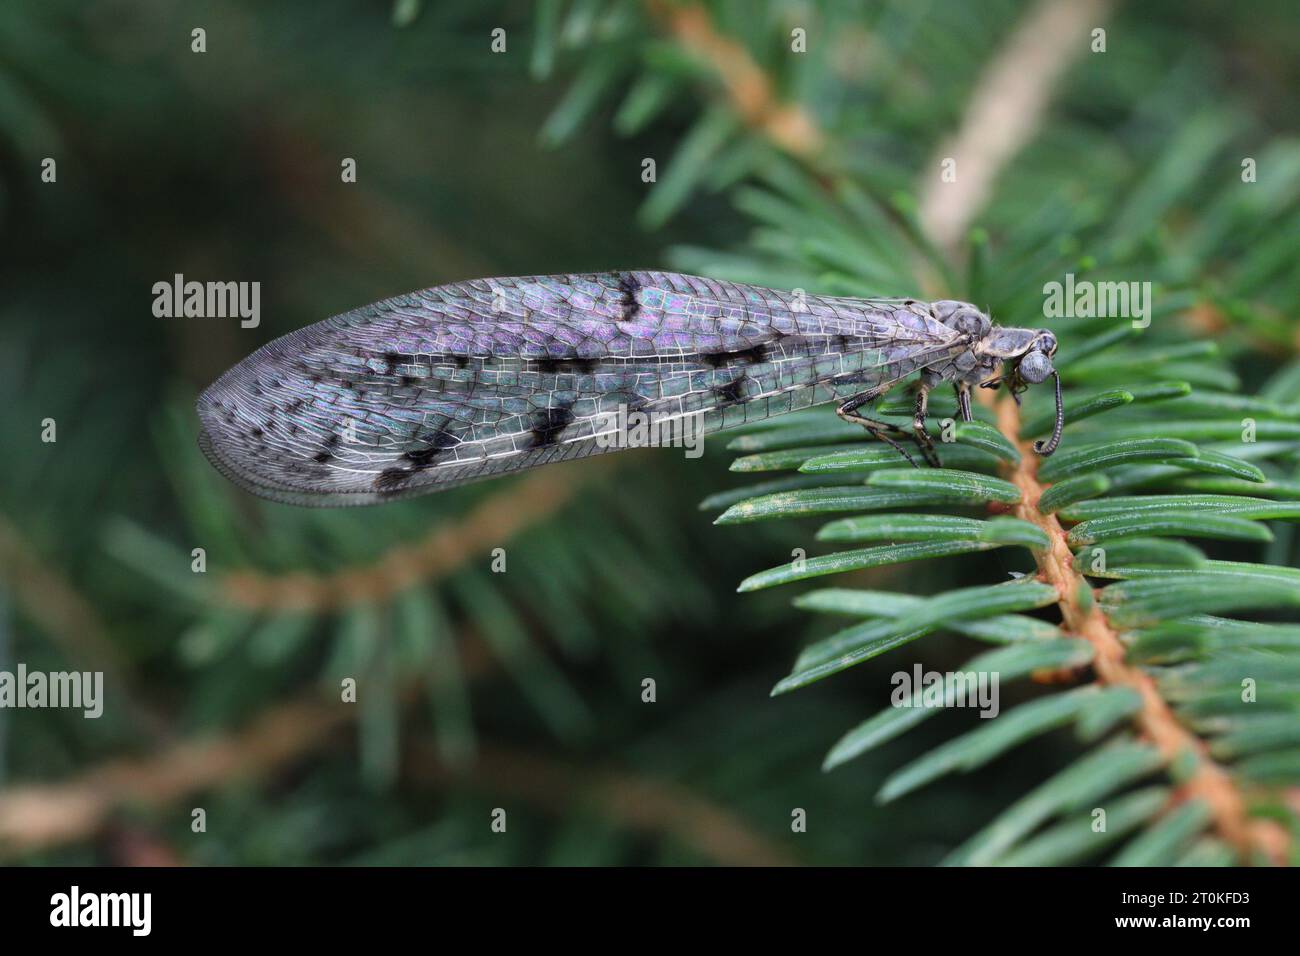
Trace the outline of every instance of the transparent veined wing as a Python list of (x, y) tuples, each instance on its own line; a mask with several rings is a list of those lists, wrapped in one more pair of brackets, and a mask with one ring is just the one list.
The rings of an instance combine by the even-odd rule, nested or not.
[(200, 446), (218, 470), (247, 490), (270, 499), (300, 504), (345, 505), (392, 500), (552, 462), (584, 457), (623, 446), (628, 422), (650, 423), (661, 430), (690, 416), (703, 434), (853, 395), (953, 357), (969, 346), (969, 338), (947, 327), (922, 302), (819, 297), (658, 271), (484, 279), (441, 286), (363, 307), (273, 340), (230, 370), (199, 397)]

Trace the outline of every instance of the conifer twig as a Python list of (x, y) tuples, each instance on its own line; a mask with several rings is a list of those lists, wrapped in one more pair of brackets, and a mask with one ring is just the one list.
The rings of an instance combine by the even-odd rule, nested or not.
[(825, 143), (823, 133), (809, 114), (799, 105), (782, 102), (777, 96), (767, 75), (739, 43), (717, 32), (707, 10), (695, 3), (671, 4), (656, 0), (649, 0), (648, 6), (652, 14), (664, 23), (680, 44), (716, 71), (729, 101), (743, 122), (783, 150), (802, 160), (812, 161), (822, 153)]
[(998, 429), (1021, 451), (1020, 461), (1009, 469), (1008, 477), (1022, 492), (1021, 502), (1014, 507), (1015, 516), (1038, 526), (1049, 538), (1048, 550), (1033, 552), (1042, 579), (1057, 589), (1063, 630), (1088, 640), (1094, 649), (1093, 667), (1099, 683), (1133, 688), (1140, 695), (1141, 707), (1134, 719), (1140, 731), (1153, 743), (1168, 763), (1185, 754), (1191, 754), (1195, 768), (1181, 789), (1182, 799), (1201, 798), (1210, 807), (1217, 833), (1247, 860), (1255, 849), (1280, 863), (1285, 857), (1289, 839), (1283, 829), (1272, 821), (1249, 819), (1242, 794), (1230, 776), (1211, 756), (1204, 740), (1183, 726), (1159, 692), (1154, 681), (1145, 671), (1127, 664), (1125, 646), (1115, 628), (1097, 601), (1081, 602), (1079, 589), (1088, 587), (1086, 580), (1074, 569), (1074, 557), (1067, 544), (1067, 535), (1055, 514), (1043, 514), (1037, 506), (1044, 487), (1036, 477), (1040, 460), (1029, 441), (1021, 439), (1019, 405), (1007, 395), (996, 403)]
[[(111, 761), (67, 783), (14, 787), (0, 795), (0, 856), (53, 848), (90, 837), (111, 823), (114, 812), (123, 805), (162, 807), (233, 780), (275, 771), (337, 741), (337, 731), (354, 721), (358, 709), (313, 694), (269, 709), (237, 733), (185, 741), (147, 758)], [(447, 767), (430, 747), (411, 748), (405, 776), (426, 785), (478, 785), (553, 811), (566, 812), (575, 802), (586, 801), (599, 814), (618, 824), (639, 831), (671, 835), (714, 862), (725, 865), (791, 865), (796, 861), (753, 831), (726, 809), (688, 790), (627, 771), (578, 769), (548, 758), (500, 746), (479, 745), (474, 762), (465, 768)], [(493, 664), (483, 645), (472, 641), (461, 658), (466, 677), (482, 676)]]
[(563, 507), (576, 495), (584, 482), (610, 464), (608, 460), (598, 458), (582, 462), (579, 471), (556, 464), (536, 472), (484, 501), (458, 521), (436, 527), (416, 543), (395, 545), (376, 561), (327, 574), (298, 572), (276, 575), (253, 571), (230, 572), (222, 579), (221, 602), (245, 609), (284, 611), (324, 611), (368, 601), (381, 602), (414, 585), (444, 576), (463, 565), (470, 556), (501, 544)]
[[(237, 732), (189, 738), (144, 757), (109, 760), (67, 782), (13, 786), (0, 793), (0, 854), (7, 855), (55, 847), (92, 836), (110, 823), (117, 808), (134, 804), (158, 808), (228, 782), (276, 770), (338, 739), (336, 732), (358, 717), (358, 707), (310, 693), (266, 709)], [(483, 675), (493, 663), (482, 644), (461, 641), (461, 668), (467, 679)]]
[[(1009, 161), (1031, 140), (1040, 126), (1055, 85), (1071, 63), (1087, 50), (1087, 33), (1107, 18), (1112, 0), (1043, 0), (1021, 23), (984, 70), (968, 102), (958, 133), (942, 143), (927, 167), (917, 215), (925, 233), (940, 247), (953, 250), (992, 192), (994, 181)], [(948, 183), (937, 174), (943, 159), (954, 159), (956, 179)]]
[(105, 635), (105, 629), (97, 613), (59, 572), (44, 562), (7, 516), (0, 514), (0, 574), (12, 584), (16, 601), (70, 656), (98, 669), (128, 674), (128, 665)]
[(466, 783), (558, 813), (571, 812), (575, 804), (589, 806), (592, 811), (621, 826), (638, 831), (671, 835), (717, 864), (731, 866), (789, 866), (797, 861), (756, 833), (728, 810), (685, 788), (628, 771), (578, 767), (535, 754), (492, 745), (480, 746), (475, 762), (463, 770), (446, 767), (428, 745), (414, 748), (408, 756), (406, 775), (418, 782), (440, 786), (450, 783)]
[(123, 805), (163, 806), (201, 790), (280, 765), (325, 743), (351, 712), (342, 705), (328, 707), (315, 700), (300, 700), (271, 708), (238, 734), (183, 741), (144, 759), (109, 761), (70, 781), (54, 784), (32, 784), (10, 787), (0, 797), (0, 853), (11, 854), (49, 848), (89, 837), (106, 825), (117, 808)]
[[(330, 732), (351, 718), (354, 709), (308, 697), (267, 709), (243, 731), (206, 740), (186, 740), (139, 760), (112, 760), (68, 783), (9, 788), (0, 798), (0, 848), (29, 850), (73, 841), (99, 831), (117, 806), (128, 803), (162, 804), (221, 783), (226, 777), (246, 775), (274, 767), (326, 743)], [(452, 572), (485, 546), (499, 544), (562, 507), (583, 487), (580, 479), (599, 472), (603, 459), (588, 461), (580, 475), (559, 464), (536, 473), (482, 502), (461, 521), (436, 528), (418, 544), (394, 548), (373, 564), (328, 575), (293, 574), (274, 576), (243, 572), (226, 576), (223, 597), (239, 606), (261, 610), (324, 610), (359, 600), (383, 598), (425, 580)], [(486, 657), (466, 655), (462, 664), (466, 676), (476, 676), (485, 669)]]
[(162, 715), (142, 702), (134, 692), (135, 675), (129, 662), (108, 638), (106, 629), (97, 611), (59, 571), (46, 562), (6, 516), (0, 514), (0, 576), (11, 583), (15, 600), (22, 609), (62, 650), (76, 666), (103, 672), (106, 682), (124, 699), (124, 711), (133, 722), (156, 738), (164, 736), (166, 723)]

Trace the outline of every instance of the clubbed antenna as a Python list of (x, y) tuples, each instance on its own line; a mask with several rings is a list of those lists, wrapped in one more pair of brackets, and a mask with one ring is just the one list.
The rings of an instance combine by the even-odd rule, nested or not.
[(1063, 428), (1064, 418), (1059, 372), (1053, 370), (1055, 393), (1056, 411), (1054, 427), (1051, 437), (1045, 442), (1040, 440), (1034, 442), (1034, 450), (1043, 457), (1047, 457), (1053, 454), (1059, 444)]

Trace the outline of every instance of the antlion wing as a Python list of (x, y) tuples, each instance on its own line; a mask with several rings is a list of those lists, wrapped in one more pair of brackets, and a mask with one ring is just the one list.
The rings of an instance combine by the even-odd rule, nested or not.
[(471, 280), (385, 300), (285, 335), (267, 344), (226, 373), (199, 398), (200, 447), (229, 479), (261, 497), (297, 504), (340, 505), (385, 501), (622, 447), (630, 414), (659, 429), (691, 416), (704, 434), (855, 394), (957, 355), (969, 342), (929, 314), (925, 303), (807, 296), (668, 273), (620, 273)]

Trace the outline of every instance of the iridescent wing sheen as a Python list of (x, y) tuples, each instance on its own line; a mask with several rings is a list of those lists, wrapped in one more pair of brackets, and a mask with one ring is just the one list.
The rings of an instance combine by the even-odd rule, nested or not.
[(237, 484), (262, 497), (298, 504), (343, 505), (392, 500), (556, 461), (585, 457), (624, 445), (629, 414), (662, 427), (690, 416), (703, 434), (849, 396), (957, 356), (971, 341), (934, 318), (925, 302), (811, 296), (670, 273), (616, 273), (470, 280), (385, 300), (288, 334), (266, 345), (222, 376), (199, 398), (200, 445), (216, 468)]

